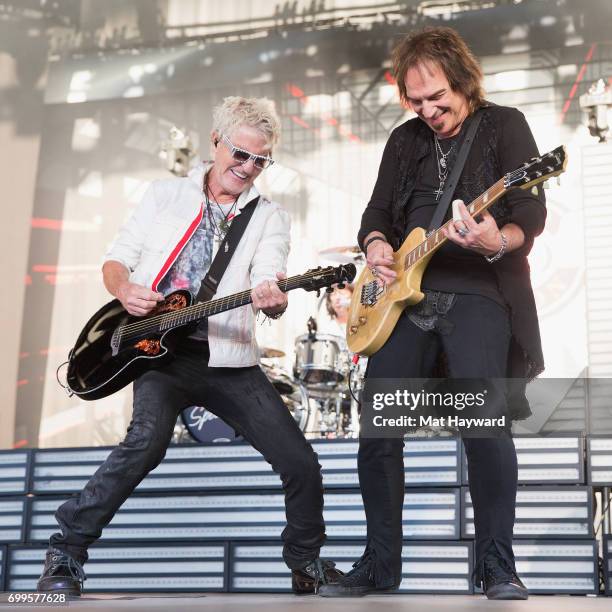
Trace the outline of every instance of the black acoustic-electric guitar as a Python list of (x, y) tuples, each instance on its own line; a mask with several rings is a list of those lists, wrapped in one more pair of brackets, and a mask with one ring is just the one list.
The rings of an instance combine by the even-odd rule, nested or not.
[[(163, 365), (172, 359), (174, 349), (179, 341), (191, 333), (199, 321), (213, 315), (247, 305), (252, 302), (250, 290), (196, 304), (190, 291), (180, 290), (170, 294), (145, 317), (131, 316), (116, 299), (101, 307), (86, 324), (69, 354), (67, 376), (67, 390), (85, 400), (93, 400), (105, 397), (121, 389), (149, 369)], [(347, 264), (342, 266), (312, 269), (304, 274), (277, 281), (279, 288), (284, 292), (300, 288), (310, 291), (316, 291), (333, 285), (352, 281), (356, 273), (355, 265)]]

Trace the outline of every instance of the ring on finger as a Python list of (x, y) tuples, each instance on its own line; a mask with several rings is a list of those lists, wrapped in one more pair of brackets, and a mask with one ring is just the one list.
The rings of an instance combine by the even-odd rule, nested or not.
[(459, 229), (457, 229), (457, 233), (463, 238), (469, 233), (469, 230), (461, 228)]
[(371, 269), (371, 272), (373, 276), (377, 276), (378, 275), (378, 271), (377, 271), (376, 267), (373, 266)]

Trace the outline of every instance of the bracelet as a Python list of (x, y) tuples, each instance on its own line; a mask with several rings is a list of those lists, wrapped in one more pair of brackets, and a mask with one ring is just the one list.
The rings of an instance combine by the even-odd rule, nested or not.
[(369, 245), (375, 241), (380, 240), (386, 243), (387, 243), (387, 241), (384, 237), (380, 236), (375, 236), (371, 238), (364, 244), (364, 245), (363, 249), (364, 253), (367, 253), (367, 249)]
[(508, 240), (504, 233), (500, 231), (501, 241), (501, 247), (497, 253), (491, 256), (484, 256), (488, 263), (493, 263), (501, 258), (505, 254), (508, 244)]

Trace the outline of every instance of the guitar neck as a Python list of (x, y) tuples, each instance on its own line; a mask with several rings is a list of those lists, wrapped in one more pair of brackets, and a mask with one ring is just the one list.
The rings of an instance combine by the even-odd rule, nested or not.
[[(149, 334), (156, 334), (197, 322), (210, 316), (234, 309), (252, 303), (251, 290), (246, 290), (235, 294), (184, 307), (180, 304), (169, 312), (149, 316), (116, 328), (112, 335), (111, 344), (114, 356), (120, 349), (123, 342), (130, 343)], [(301, 288), (307, 291), (314, 291), (340, 283), (350, 282), (355, 278), (356, 270), (354, 264), (345, 264), (334, 268), (330, 267), (313, 269), (303, 274), (276, 281), (276, 285), (282, 292), (286, 293), (291, 290)]]
[[(197, 303), (191, 306), (160, 316), (159, 326), (159, 330), (162, 331), (201, 320), (210, 316), (240, 307), (252, 303), (251, 290), (248, 290), (227, 296), (204, 302)], [(292, 290), (304, 286), (305, 278), (303, 275), (293, 277), (277, 281), (276, 283), (280, 290), (285, 293)]]
[[(429, 257), (443, 245), (448, 240), (444, 235), (442, 230), (450, 225), (454, 221), (450, 219), (439, 228), (431, 232), (427, 238), (405, 256), (404, 265), (405, 270), (412, 266), (425, 257)], [(474, 217), (488, 209), (492, 204), (505, 194), (508, 190), (504, 185), (504, 179), (503, 177), (495, 183), (470, 203), (467, 208), (472, 217)]]

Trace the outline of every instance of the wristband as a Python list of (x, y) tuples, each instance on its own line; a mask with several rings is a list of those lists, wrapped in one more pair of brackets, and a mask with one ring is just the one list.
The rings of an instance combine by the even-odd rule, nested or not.
[(380, 236), (374, 236), (364, 243), (364, 247), (363, 249), (364, 253), (367, 253), (367, 249), (369, 245), (375, 241), (380, 240), (386, 243), (387, 243), (387, 241), (384, 237)]

